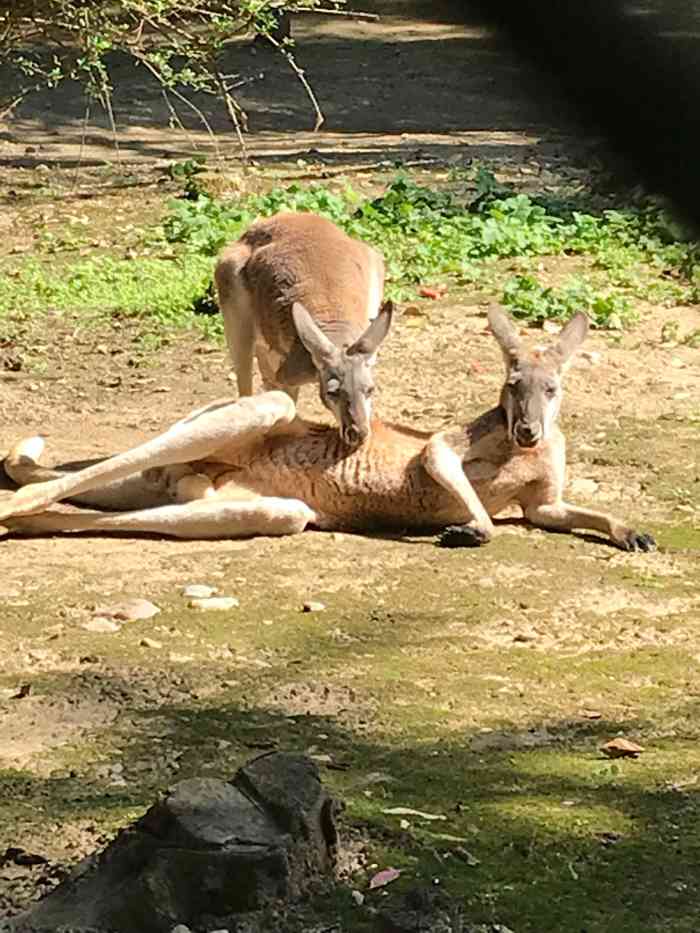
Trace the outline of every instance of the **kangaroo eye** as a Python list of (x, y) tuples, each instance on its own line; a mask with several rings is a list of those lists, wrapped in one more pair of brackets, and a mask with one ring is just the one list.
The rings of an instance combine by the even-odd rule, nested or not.
[(369, 386), (364, 390), (364, 394), (368, 397), (372, 396), (374, 394), (375, 388), (374, 386)]
[(550, 398), (554, 397), (557, 393), (557, 387), (554, 385), (549, 385), (545, 387), (545, 395)]
[(335, 379), (330, 379), (326, 385), (326, 390), (329, 395), (337, 395), (340, 389), (340, 384), (339, 380)]

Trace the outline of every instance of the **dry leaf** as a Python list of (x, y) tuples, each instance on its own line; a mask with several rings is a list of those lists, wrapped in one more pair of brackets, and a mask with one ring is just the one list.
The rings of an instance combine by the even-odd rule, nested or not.
[(615, 758), (628, 757), (637, 758), (644, 750), (644, 748), (624, 738), (618, 737), (602, 745), (600, 751), (609, 758)]
[(390, 867), (379, 872), (372, 877), (369, 883), (370, 890), (385, 886), (399, 878), (401, 873), (400, 870)]
[(444, 296), (447, 291), (447, 287), (443, 285), (439, 286), (421, 286), (418, 290), (418, 294), (423, 297), (435, 300)]

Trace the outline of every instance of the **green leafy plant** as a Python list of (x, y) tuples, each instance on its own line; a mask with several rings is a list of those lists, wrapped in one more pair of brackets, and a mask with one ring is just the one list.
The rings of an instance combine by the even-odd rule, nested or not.
[[(292, 185), (234, 200), (220, 200), (197, 190), (202, 161), (193, 159), (171, 165), (170, 176), (182, 182), (186, 197), (171, 201), (161, 225), (141, 235), (150, 252), (170, 258), (146, 256), (124, 260), (101, 257), (50, 267), (31, 261), (20, 264), (13, 277), (0, 281), (0, 307), (28, 310), (48, 304), (58, 308), (93, 308), (199, 326), (218, 327), (210, 286), (214, 258), (225, 244), (238, 237), (255, 219), (284, 211), (310, 211), (327, 217), (350, 234), (378, 247), (386, 259), (388, 296), (398, 299), (416, 299), (416, 287), (441, 281), (491, 293), (503, 287), (503, 299), (518, 317), (535, 322), (568, 317), (579, 308), (588, 312), (595, 326), (615, 330), (634, 323), (636, 298), (692, 300), (696, 286), (695, 243), (669, 240), (669, 226), (652, 205), (602, 210), (596, 214), (562, 209), (559, 202), (508, 192), (489, 172), (477, 170), (467, 189), (458, 192), (421, 185), (406, 172), (399, 173), (377, 197), (365, 198), (349, 186), (334, 190), (322, 185)], [(571, 255), (587, 262), (587, 273), (556, 287), (542, 285), (528, 268), (535, 257)], [(76, 244), (64, 238), (43, 242), (44, 249), (59, 255)], [(500, 261), (518, 259), (519, 275), (509, 275)], [(483, 198), (474, 209), (474, 183)]]
[(566, 320), (579, 310), (586, 312), (594, 326), (618, 330), (636, 319), (636, 315), (628, 300), (619, 294), (611, 293), (604, 294), (596, 291), (585, 281), (575, 280), (560, 288), (542, 286), (533, 276), (517, 275), (505, 283), (502, 300), (511, 310), (515, 317), (534, 323), (541, 323), (546, 320)]

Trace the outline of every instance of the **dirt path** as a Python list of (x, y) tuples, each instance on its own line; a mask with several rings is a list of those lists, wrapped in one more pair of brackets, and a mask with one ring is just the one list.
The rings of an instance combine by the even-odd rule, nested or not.
[[(469, 23), (449, 14), (449, 5), (411, 1), (362, 5), (381, 14), (378, 22), (304, 15), (294, 18), (294, 34), (300, 59), (320, 99), (326, 122), (321, 133), (310, 133), (314, 118), (304, 91), (272, 50), (245, 42), (232, 47), (226, 71), (255, 79), (241, 93), (241, 101), (249, 115), (250, 133), (245, 142), (252, 158), (276, 159), (313, 150), (332, 160), (406, 159), (422, 154), (444, 158), (462, 153), (477, 158), (498, 158), (506, 154), (531, 155), (556, 151), (564, 140), (583, 148), (567, 118), (565, 106), (545, 81), (511, 56), (505, 44), (476, 21)], [(127, 165), (183, 156), (197, 150), (238, 160), (241, 154), (221, 108), (202, 95), (191, 97), (218, 136), (215, 144), (193, 114), (178, 104), (185, 131), (172, 125), (171, 112), (157, 84), (127, 61), (114, 62), (115, 112), (118, 129), (119, 158)], [(115, 163), (114, 138), (107, 119), (93, 108), (85, 125), (85, 103), (76, 85), (65, 83), (51, 97), (33, 96), (22, 105), (0, 136), (0, 164), (35, 168), (38, 164), (100, 165)]]

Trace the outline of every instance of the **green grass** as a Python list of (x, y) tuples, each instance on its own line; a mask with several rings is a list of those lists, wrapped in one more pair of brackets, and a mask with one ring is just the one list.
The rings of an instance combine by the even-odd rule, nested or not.
[[(686, 302), (697, 300), (696, 246), (660, 206), (650, 202), (614, 209), (602, 207), (592, 196), (565, 199), (550, 193), (527, 195), (506, 188), (481, 166), (469, 178), (468, 193), (449, 184), (436, 187), (420, 185), (407, 173), (398, 174), (378, 197), (366, 198), (349, 186), (333, 190), (321, 185), (293, 185), (233, 201), (221, 201), (197, 190), (196, 179), (187, 185), (187, 197), (170, 202), (161, 226), (143, 231), (141, 247), (131, 259), (97, 255), (82, 259), (67, 258), (53, 243), (43, 245), (54, 254), (51, 261), (6, 259), (0, 269), (0, 309), (24, 315), (48, 308), (60, 311), (130, 316), (173, 327), (200, 327), (210, 334), (221, 333), (218, 317), (194, 313), (206, 297), (215, 257), (224, 244), (237, 237), (256, 218), (283, 210), (314, 211), (331, 219), (347, 232), (378, 247), (387, 259), (387, 295), (400, 300), (416, 300), (419, 286), (446, 282), (450, 289), (502, 300), (515, 316), (533, 323), (566, 318), (577, 309), (586, 310), (595, 326), (617, 330), (635, 324), (637, 300)], [(561, 286), (541, 281), (532, 269), (513, 275), (504, 267), (508, 259), (534, 265), (538, 257), (572, 257), (586, 268)]]

